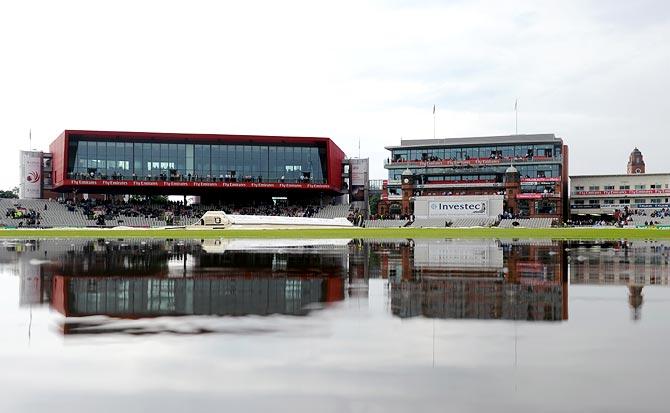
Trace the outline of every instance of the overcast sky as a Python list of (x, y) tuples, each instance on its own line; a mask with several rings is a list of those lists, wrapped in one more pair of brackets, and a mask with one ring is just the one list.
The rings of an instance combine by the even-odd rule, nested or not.
[(18, 150), (28, 148), (28, 131), (32, 127), (33, 147), (44, 150), (63, 129), (82, 129), (324, 136), (333, 138), (350, 156), (357, 156), (359, 138), (362, 156), (371, 158), (371, 178), (384, 178), (385, 145), (400, 143), (400, 138), (432, 138), (433, 132), (432, 104), (437, 104), (437, 137), (458, 137), (514, 133), (514, 100), (519, 99), (519, 133), (556, 133), (570, 145), (570, 174), (624, 172), (628, 154), (637, 145), (646, 157), (648, 173), (668, 171), (668, 123), (670, 87), (670, 1), (654, 1), (360, 1), (111, 1), (0, 1), (0, 136), (2, 140), (0, 189), (18, 185)]

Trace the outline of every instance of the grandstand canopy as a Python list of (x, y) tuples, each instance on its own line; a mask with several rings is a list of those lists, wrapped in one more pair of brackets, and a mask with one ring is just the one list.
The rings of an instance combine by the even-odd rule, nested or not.
[(205, 195), (210, 197), (299, 196), (312, 196), (316, 194), (338, 194), (342, 189), (342, 164), (345, 154), (330, 138), (243, 135), (131, 132), (66, 130), (51, 143), (53, 191), (65, 192), (182, 195)]

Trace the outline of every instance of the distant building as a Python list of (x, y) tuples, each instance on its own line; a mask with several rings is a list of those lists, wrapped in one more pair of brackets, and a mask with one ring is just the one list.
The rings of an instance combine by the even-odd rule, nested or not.
[(424, 196), (504, 195), (504, 210), (517, 216), (565, 219), (568, 213), (568, 148), (561, 139), (552, 134), (521, 135), (419, 140), (401, 140), (400, 146), (388, 146), (391, 155), (384, 164), (389, 174), (377, 212), (382, 215), (412, 215), (414, 199)]
[(627, 166), (627, 172), (630, 176), (630, 174), (645, 174), (645, 163), (643, 159), (643, 156), (640, 150), (636, 146), (632, 152), (631, 152)]
[(634, 209), (656, 210), (670, 207), (670, 173), (645, 173), (645, 165), (642, 153), (637, 147), (630, 153), (626, 174), (592, 175), (570, 176), (571, 196), (570, 214), (573, 219), (583, 219), (589, 216), (609, 219), (617, 210)]

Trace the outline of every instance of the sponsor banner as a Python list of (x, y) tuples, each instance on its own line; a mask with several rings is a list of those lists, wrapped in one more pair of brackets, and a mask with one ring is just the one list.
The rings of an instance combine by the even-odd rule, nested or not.
[(602, 205), (598, 204), (593, 205), (591, 204), (585, 204), (583, 205), (571, 205), (570, 208), (573, 209), (600, 209)]
[(659, 209), (666, 208), (670, 207), (670, 204), (666, 203), (656, 204), (646, 203), (648, 204), (633, 204), (633, 208), (655, 208)]
[(433, 188), (459, 188), (482, 187), (488, 188), (493, 187), (504, 187), (504, 183), (488, 182), (470, 181), (466, 183), (466, 181), (459, 181), (459, 183), (455, 183), (455, 181), (450, 183), (441, 183), (429, 182), (425, 184), (420, 185), (416, 185), (417, 188), (424, 188), (428, 189)]
[(533, 184), (531, 183), (540, 184), (547, 184), (560, 182), (561, 178), (557, 177), (543, 177), (541, 178), (521, 178), (521, 183), (524, 184)]
[(561, 197), (558, 194), (554, 193), (521, 193), (516, 195), (517, 200), (518, 199), (536, 199), (553, 198), (557, 198)]
[(115, 180), (102, 180), (88, 179), (84, 180), (74, 179), (68, 179), (63, 181), (62, 186), (97, 186), (102, 187), (106, 186), (113, 187), (147, 187), (170, 188), (229, 188), (252, 189), (307, 189), (326, 190), (335, 189), (326, 184), (294, 183), (273, 183), (251, 182), (195, 182), (151, 181)]
[(20, 151), (20, 174), (19, 197), (23, 199), (36, 199), (41, 198), (42, 178), (42, 153), (33, 151)]
[(365, 186), (369, 172), (369, 159), (367, 158), (361, 159), (355, 158), (350, 160), (350, 166), (351, 186)]
[(637, 195), (660, 194), (670, 194), (670, 189), (650, 189), (648, 190), (618, 190), (596, 191), (574, 191), (573, 195), (587, 196), (598, 195)]
[(480, 215), (484, 216), (488, 216), (488, 201), (457, 201), (453, 202), (435, 201), (431, 201), (429, 204), (428, 216), (464, 216), (471, 215), (476, 216)]
[(658, 209), (669, 208), (670, 204), (594, 204), (584, 204), (582, 205), (571, 205), (570, 208), (573, 209), (599, 209), (612, 210), (617, 209), (622, 210), (627, 207), (632, 210), (637, 209)]
[(365, 190), (368, 189), (369, 183), (369, 159), (367, 158), (361, 159), (355, 158), (350, 160), (350, 200), (355, 201), (365, 201)]
[(390, 162), (394, 165), (411, 166), (418, 166), (422, 167), (429, 166), (444, 166), (477, 165), (495, 165), (502, 164), (509, 165), (512, 160), (513, 163), (524, 162), (544, 162), (549, 161), (560, 162), (560, 158), (555, 158), (540, 156), (535, 156), (531, 158), (520, 157), (522, 158), (495, 159), (483, 158), (460, 160), (449, 160), (427, 161), (402, 161)]

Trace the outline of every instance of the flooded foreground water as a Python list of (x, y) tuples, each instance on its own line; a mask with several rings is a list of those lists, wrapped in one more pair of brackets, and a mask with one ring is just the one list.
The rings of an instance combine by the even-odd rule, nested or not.
[(0, 411), (101, 412), (182, 411), (400, 412), (411, 411), (498, 412), (539, 411), (666, 412), (670, 341), (669, 243), (636, 241), (603, 243), (512, 240), (398, 240), (57, 240), (7, 241), (0, 245), (0, 328), (3, 332), (0, 348)]

